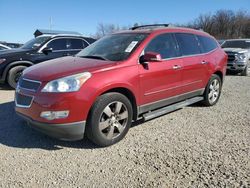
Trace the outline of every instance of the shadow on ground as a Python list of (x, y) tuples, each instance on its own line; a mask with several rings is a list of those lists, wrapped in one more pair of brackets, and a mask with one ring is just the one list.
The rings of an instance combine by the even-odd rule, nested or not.
[(10, 147), (25, 148), (38, 148), (48, 150), (55, 150), (62, 149), (62, 147), (80, 148), (87, 149), (99, 148), (86, 139), (80, 141), (70, 142), (62, 141), (50, 138), (43, 134), (34, 130), (27, 125), (26, 122), (19, 118), (16, 114), (14, 108), (14, 102), (9, 102), (7, 103), (0, 104), (0, 144), (2, 144)]
[[(85, 140), (71, 142), (67, 141), (62, 141), (55, 139), (49, 137), (29, 127), (26, 122), (17, 116), (14, 109), (14, 102), (10, 102), (6, 103), (0, 104), (0, 144), (2, 144), (10, 147), (23, 148), (38, 148), (48, 150), (58, 150), (64, 147), (76, 148), (89, 149), (98, 149), (99, 147), (95, 145), (86, 138), (83, 139)], [(142, 124), (144, 121), (140, 120), (132, 124), (132, 127)]]

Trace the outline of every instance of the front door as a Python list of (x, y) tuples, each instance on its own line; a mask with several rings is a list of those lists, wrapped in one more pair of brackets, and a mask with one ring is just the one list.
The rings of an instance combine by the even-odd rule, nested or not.
[(182, 78), (181, 70), (182, 64), (182, 59), (176, 57), (178, 56), (176, 44), (172, 34), (169, 33), (156, 36), (147, 46), (144, 51), (144, 53), (150, 52), (154, 52), (160, 54), (163, 60), (160, 62), (149, 62), (145, 65), (141, 64), (137, 65), (139, 66), (140, 94), (142, 106), (140, 110), (142, 112), (161, 107), (174, 102), (173, 97), (178, 96), (182, 92), (181, 88)]

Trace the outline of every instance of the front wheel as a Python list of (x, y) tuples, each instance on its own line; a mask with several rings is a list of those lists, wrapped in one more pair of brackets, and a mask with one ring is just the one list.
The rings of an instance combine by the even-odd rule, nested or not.
[(249, 66), (248, 64), (242, 72), (241, 75), (244, 76), (248, 76), (249, 67), (248, 69), (248, 65)]
[(131, 125), (133, 111), (132, 110), (132, 106), (130, 102), (127, 97), (119, 93), (114, 92), (108, 93), (103, 95), (98, 98), (91, 109), (87, 123), (86, 129), (87, 137), (96, 144), (103, 147), (105, 146), (109, 146), (118, 142), (126, 135)]
[(222, 83), (221, 78), (217, 75), (213, 74), (210, 79), (206, 87), (204, 94), (204, 101), (202, 103), (206, 106), (211, 106), (215, 105), (218, 101), (221, 93)]
[(20, 77), (21, 76), (24, 69), (28, 67), (24, 66), (17, 66), (12, 68), (11, 68), (8, 74), (7, 81), (10, 86), (15, 89), (17, 85), (17, 83)]

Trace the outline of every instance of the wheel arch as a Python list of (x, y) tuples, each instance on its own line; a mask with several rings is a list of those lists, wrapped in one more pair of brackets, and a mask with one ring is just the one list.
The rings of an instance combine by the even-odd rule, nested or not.
[(3, 73), (2, 79), (5, 80), (6, 80), (9, 70), (14, 67), (19, 66), (26, 66), (28, 67), (34, 65), (32, 64), (35, 64), (30, 61), (15, 61), (11, 63), (6, 66)]
[(98, 97), (104, 94), (112, 92), (116, 92), (121, 94), (127, 97), (131, 103), (133, 111), (133, 118), (131, 119), (136, 120), (137, 118), (138, 113), (137, 104), (137, 100), (133, 91), (127, 87), (122, 86), (119, 86), (115, 87), (109, 87), (101, 89), (100, 92), (96, 93), (95, 97), (94, 97), (90, 100), (93, 101), (91, 106), (90, 107), (89, 112), (88, 110), (87, 118), (89, 118), (89, 113), (92, 107), (92, 106)]
[(224, 80), (224, 77), (222, 71), (218, 70), (216, 71), (212, 74), (218, 75), (220, 77), (222, 84)]

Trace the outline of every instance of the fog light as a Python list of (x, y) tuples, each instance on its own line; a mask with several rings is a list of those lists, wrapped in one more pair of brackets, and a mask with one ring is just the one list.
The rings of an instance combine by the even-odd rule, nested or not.
[(69, 114), (69, 111), (43, 111), (45, 112), (41, 112), (40, 117), (44, 118), (48, 120), (52, 120), (57, 119), (67, 118)]

